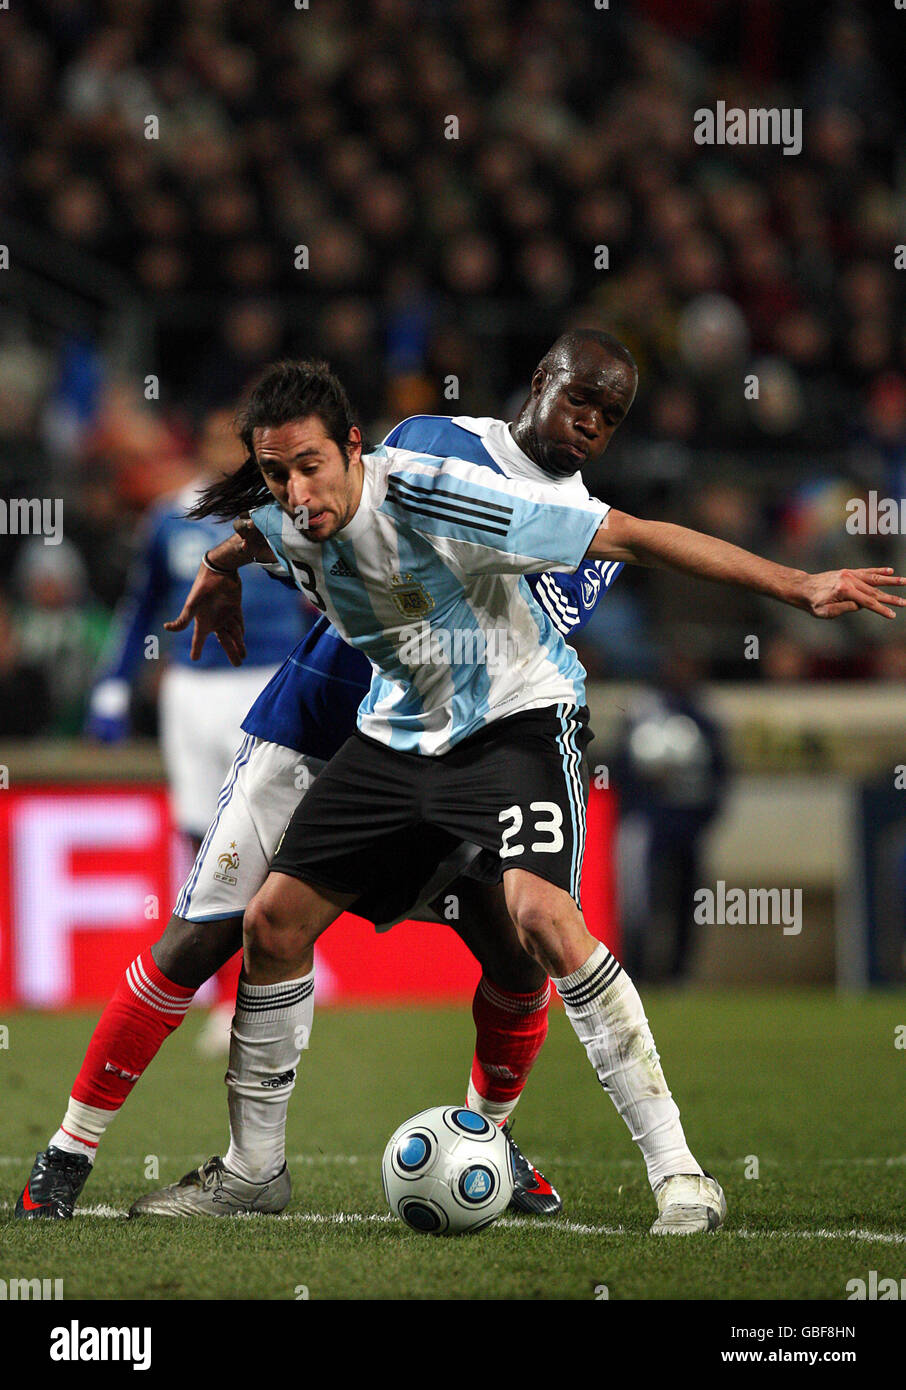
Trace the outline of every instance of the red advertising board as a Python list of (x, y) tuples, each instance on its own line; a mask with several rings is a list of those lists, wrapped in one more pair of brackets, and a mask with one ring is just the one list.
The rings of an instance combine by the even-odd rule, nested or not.
[[(109, 997), (129, 960), (158, 937), (169, 916), (185, 867), (184, 852), (172, 829), (165, 788), (145, 785), (87, 785), (26, 787), (0, 792), (0, 1005), (55, 1009), (76, 1005), (99, 1005)], [(383, 935), (362, 920), (346, 913), (319, 941), (316, 958), (317, 989), (321, 1002), (452, 1002), (471, 998), (479, 967), (454, 932), (438, 924), (404, 922)], [(608, 792), (591, 791), (583, 885), (584, 910), (590, 929), (616, 951), (612, 841), (615, 808)]]

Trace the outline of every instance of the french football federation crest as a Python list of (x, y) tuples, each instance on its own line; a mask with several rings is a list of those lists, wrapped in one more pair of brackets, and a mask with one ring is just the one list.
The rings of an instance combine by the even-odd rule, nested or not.
[(435, 606), (435, 601), (420, 582), (408, 572), (401, 576), (391, 576), (390, 583), (394, 603), (404, 618), (420, 618), (431, 612)]
[(213, 874), (215, 879), (234, 886), (237, 884), (237, 878), (230, 872), (239, 868), (239, 857), (234, 841), (230, 847), (230, 852), (224, 852), (218, 858), (217, 862), (220, 871)]

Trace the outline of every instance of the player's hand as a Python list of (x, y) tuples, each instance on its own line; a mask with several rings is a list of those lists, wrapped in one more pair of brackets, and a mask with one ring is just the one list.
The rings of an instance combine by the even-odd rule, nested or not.
[(804, 577), (799, 605), (817, 619), (834, 619), (845, 613), (861, 609), (869, 610), (889, 619), (895, 618), (895, 609), (906, 606), (906, 598), (882, 592), (885, 587), (906, 585), (906, 578), (894, 575), (891, 568), (842, 569)]
[(194, 619), (194, 627), (190, 652), (190, 660), (197, 661), (200, 657), (206, 640), (213, 632), (233, 667), (241, 665), (246, 656), (241, 598), (242, 587), (239, 575), (218, 575), (202, 565), (177, 619), (164, 623), (164, 628), (171, 632), (182, 632)]
[(277, 559), (263, 535), (255, 525), (248, 514), (244, 514), (233, 521), (233, 530), (242, 543), (242, 549), (256, 561), (267, 563), (272, 563)]

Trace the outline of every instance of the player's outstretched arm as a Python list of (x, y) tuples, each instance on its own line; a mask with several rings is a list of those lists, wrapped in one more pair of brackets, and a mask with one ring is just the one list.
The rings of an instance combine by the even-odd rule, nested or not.
[(235, 522), (236, 534), (208, 552), (207, 559), (220, 573), (202, 563), (180, 614), (176, 619), (164, 623), (165, 630), (174, 632), (183, 631), (194, 619), (194, 626), (190, 657), (194, 661), (200, 658), (206, 640), (213, 632), (233, 666), (241, 666), (246, 654), (239, 568), (257, 560), (272, 560), (276, 558), (264, 539), (250, 521)]
[(890, 568), (847, 569), (815, 574), (782, 566), (712, 536), (669, 523), (646, 521), (621, 512), (610, 510), (586, 553), (588, 559), (613, 560), (674, 570), (718, 582), (744, 587), (803, 610), (817, 618), (829, 619), (863, 608), (893, 619), (896, 608), (906, 606), (906, 598), (881, 592), (882, 587), (906, 585), (906, 578), (894, 575)]

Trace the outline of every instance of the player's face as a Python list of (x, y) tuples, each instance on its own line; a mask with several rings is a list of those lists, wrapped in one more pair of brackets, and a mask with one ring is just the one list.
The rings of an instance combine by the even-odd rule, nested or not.
[(532, 378), (530, 440), (535, 460), (547, 472), (556, 477), (570, 476), (600, 457), (631, 406), (637, 386), (636, 374), (627, 364), (598, 352), (589, 352), (568, 368), (546, 372), (538, 369)]
[(347, 524), (358, 507), (362, 491), (361, 434), (356, 426), (350, 432), (347, 459), (335, 441), (329, 437), (320, 418), (311, 416), (278, 426), (257, 428), (253, 433), (253, 448), (263, 479), (281, 509), (292, 517), (306, 538), (315, 542), (323, 542)]

